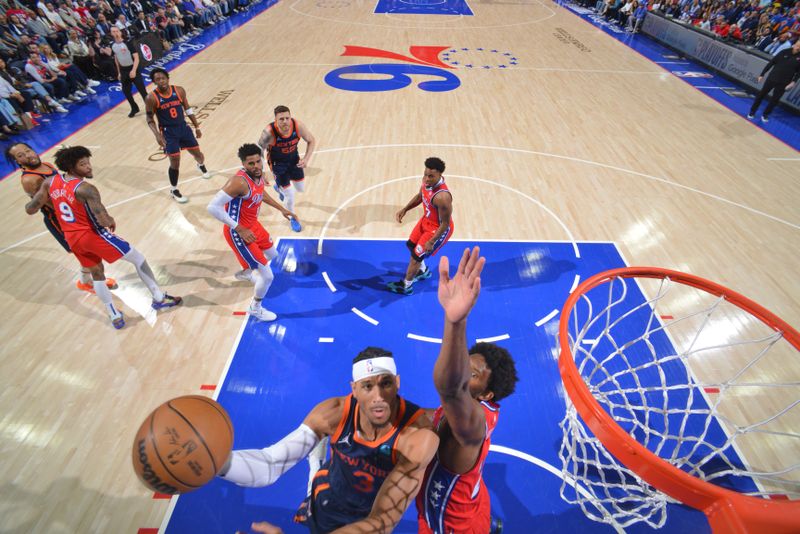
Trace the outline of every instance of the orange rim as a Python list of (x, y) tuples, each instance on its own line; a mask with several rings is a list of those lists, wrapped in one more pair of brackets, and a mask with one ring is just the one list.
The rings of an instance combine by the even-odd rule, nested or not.
[(709, 280), (676, 271), (652, 267), (629, 267), (606, 271), (588, 278), (568, 297), (563, 308), (559, 325), (559, 369), (566, 391), (584, 423), (617, 460), (648, 483), (668, 495), (705, 513), (715, 533), (797, 533), (800, 529), (800, 501), (773, 500), (745, 495), (706, 482), (673, 466), (650, 451), (622, 429), (596, 400), (584, 382), (574, 361), (569, 341), (568, 328), (572, 310), (582, 295), (594, 288), (615, 278), (669, 278), (673, 281), (703, 290), (716, 296), (723, 296), (727, 301), (748, 312), (775, 330), (782, 332), (784, 338), (800, 352), (800, 333), (767, 309), (744, 296)]

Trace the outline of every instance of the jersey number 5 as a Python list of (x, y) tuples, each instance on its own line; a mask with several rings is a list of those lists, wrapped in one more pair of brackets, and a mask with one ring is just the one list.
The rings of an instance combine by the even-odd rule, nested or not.
[(368, 493), (372, 493), (374, 488), (374, 477), (366, 472), (358, 470), (352, 474), (359, 479), (358, 483), (354, 485), (355, 489), (361, 492)]
[(60, 212), (60, 216), (63, 221), (68, 222), (75, 222), (75, 217), (73, 212), (69, 205), (65, 202), (61, 202), (58, 206)]

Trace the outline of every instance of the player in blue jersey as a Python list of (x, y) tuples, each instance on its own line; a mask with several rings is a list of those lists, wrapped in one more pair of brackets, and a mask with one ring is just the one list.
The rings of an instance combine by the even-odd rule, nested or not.
[[(197, 139), (202, 136), (199, 124), (187, 99), (185, 90), (179, 86), (170, 85), (168, 72), (161, 68), (154, 68), (149, 75), (157, 88), (146, 97), (146, 110), (147, 122), (159, 145), (169, 157), (170, 165), (168, 173), (172, 198), (180, 203), (185, 203), (189, 200), (177, 189), (181, 155), (181, 150), (187, 150), (195, 159), (203, 177), (207, 179), (211, 176), (204, 164), (204, 156), (199, 147)], [(194, 134), (186, 121), (187, 116), (195, 129)]]
[[(268, 162), (276, 181), (274, 188), (279, 195), (281, 201), (285, 201), (286, 206), (289, 211), (294, 212), (295, 191), (304, 192), (304, 170), (310, 161), (316, 145), (316, 140), (306, 126), (300, 121), (292, 117), (288, 107), (281, 105), (274, 109), (275, 121), (271, 123), (264, 129), (258, 142), (264, 151)], [(299, 157), (298, 146), (301, 138), (306, 142), (306, 151), (303, 157)], [(302, 227), (297, 219), (290, 219), (291, 226), (294, 231), (300, 232)]]
[(353, 359), (351, 395), (330, 398), (315, 406), (297, 429), (272, 446), (262, 449), (233, 451), (220, 476), (241, 486), (260, 487), (272, 484), (287, 470), (309, 455), (324, 437), (330, 437), (330, 459), (315, 473), (308, 498), (301, 507), (297, 520), (307, 525), (312, 533), (343, 532), (365, 533), (391, 532), (417, 493), (426, 468), (436, 451), (439, 441), (424, 410), (398, 396), (399, 382), (395, 362), (390, 352), (370, 346)]

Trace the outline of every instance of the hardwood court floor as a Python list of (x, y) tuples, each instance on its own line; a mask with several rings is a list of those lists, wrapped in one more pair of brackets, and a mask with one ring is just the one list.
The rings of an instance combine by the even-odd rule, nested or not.
[[(113, 331), (95, 298), (73, 288), (77, 263), (45, 235), (6, 249), (44, 230), (39, 218), (23, 215), (24, 196), (15, 176), (0, 183), (0, 207), (7, 215), (0, 233), (0, 336), (0, 429), (3, 459), (0, 469), (0, 525), (4, 532), (134, 532), (138, 526), (159, 526), (167, 503), (153, 500), (131, 471), (129, 445), (139, 423), (152, 408), (170, 397), (197, 392), (201, 384), (217, 382), (242, 321), (231, 312), (245, 309), (252, 289), (230, 276), (238, 267), (205, 206), (237, 164), (237, 146), (255, 141), (277, 104), (286, 104), (320, 141), (297, 211), (305, 227), (302, 235), (405, 237), (416, 219), (410, 216), (402, 226), (393, 222), (394, 212), (415, 193), (413, 181), (384, 182), (421, 174), (425, 156), (444, 158), (454, 195), (458, 239), (614, 240), (630, 264), (654, 265), (696, 273), (736, 289), (800, 326), (800, 289), (796, 278), (800, 233), (798, 162), (767, 159), (797, 157), (794, 151), (570, 13), (549, 2), (473, 3), (474, 17), (372, 15), (372, 2), (297, 0), (280, 3), (171, 73), (198, 108), (226, 90), (232, 93), (204, 120), (201, 144), (210, 168), (225, 171), (208, 181), (197, 178), (192, 161), (184, 155), (181, 190), (190, 197), (189, 205), (177, 205), (166, 196), (166, 161), (148, 161), (156, 146), (143, 118), (128, 121), (124, 104), (64, 141), (94, 147), (95, 182), (117, 223), (117, 232), (144, 253), (166, 290), (185, 297), (184, 307), (161, 314), (151, 325), (133, 310), (146, 308), (150, 298), (126, 262), (107, 268), (119, 280), (129, 326)], [(330, 69), (376, 59), (339, 57), (345, 45), (369, 46), (407, 55), (410, 45), (465, 47), (465, 60), (486, 61), (478, 47), (512, 51), (519, 65), (506, 69), (454, 69), (462, 85), (454, 91), (430, 94), (413, 85), (397, 91), (362, 93), (338, 91), (322, 81)], [(275, 237), (290, 235), (288, 224), (265, 208), (262, 219)], [(585, 46), (581, 49), (556, 37), (566, 32)], [(786, 363), (783, 374), (800, 374), (797, 360)], [(329, 221), (339, 206), (372, 186)]]

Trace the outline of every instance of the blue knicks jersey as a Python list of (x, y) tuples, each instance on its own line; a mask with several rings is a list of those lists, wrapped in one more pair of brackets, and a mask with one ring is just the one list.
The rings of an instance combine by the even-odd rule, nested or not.
[(312, 520), (318, 530), (329, 531), (368, 516), (382, 484), (397, 462), (395, 447), (399, 434), (425, 413), (420, 407), (399, 397), (399, 407), (391, 430), (376, 441), (368, 441), (358, 435), (357, 428), (359, 408), (353, 396), (346, 397), (342, 420), (330, 440), (331, 458), (316, 474), (312, 487)]
[(288, 135), (283, 137), (280, 133), (274, 122), (268, 125), (272, 132), (273, 140), (269, 147), (268, 156), (268, 160), (271, 165), (275, 163), (288, 163), (295, 164), (299, 161), (298, 146), (300, 140), (295, 119), (291, 119), (291, 129)]
[(174, 86), (170, 85), (170, 94), (165, 97), (155, 90), (154, 94), (157, 100), (157, 105), (156, 112), (159, 126), (162, 130), (167, 127), (185, 126), (186, 122), (184, 112), (183, 102)]

